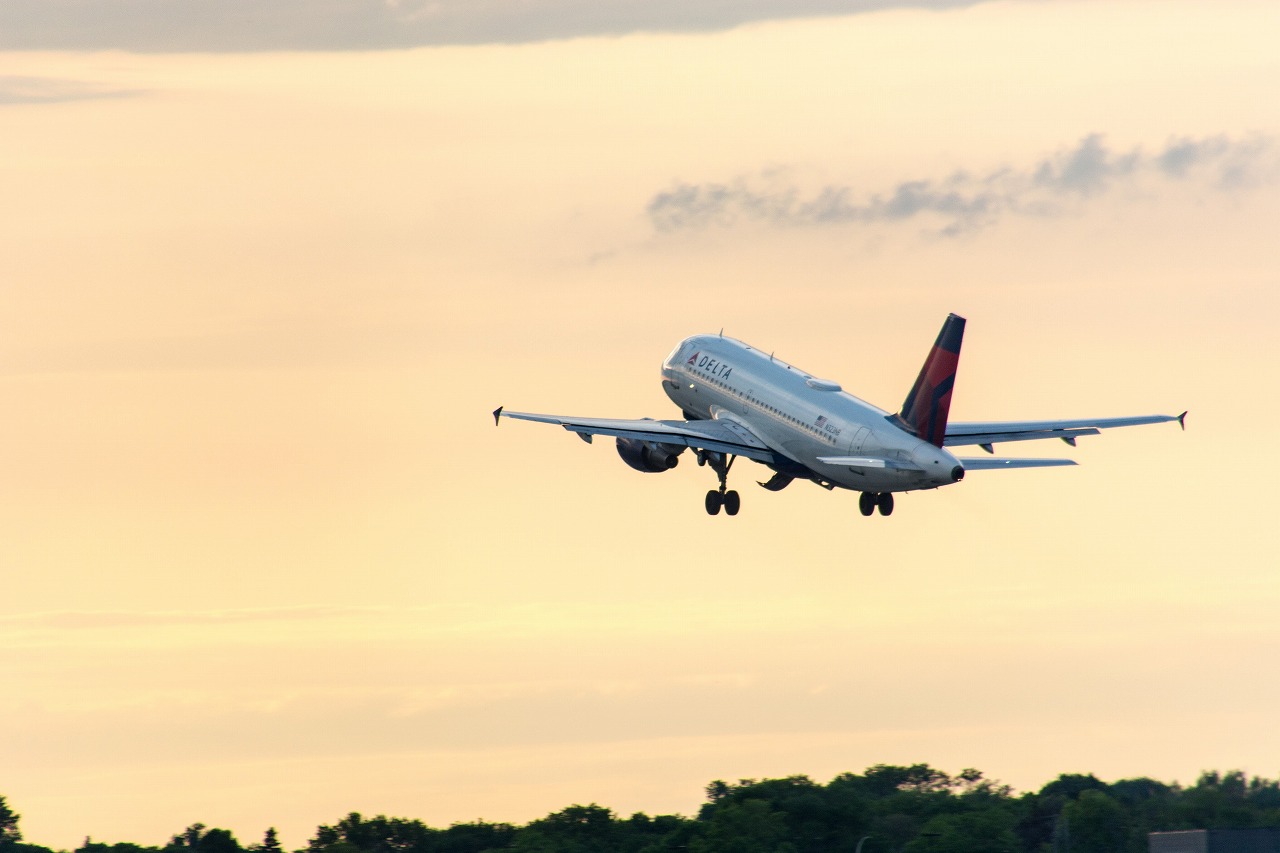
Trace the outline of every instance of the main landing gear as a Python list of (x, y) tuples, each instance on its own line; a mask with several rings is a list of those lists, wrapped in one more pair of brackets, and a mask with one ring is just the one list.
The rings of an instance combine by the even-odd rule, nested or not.
[(709, 451), (699, 451), (697, 458), (699, 465), (710, 465), (719, 478), (719, 488), (707, 492), (705, 500), (705, 509), (709, 515), (718, 515), (722, 507), (727, 515), (734, 516), (739, 512), (741, 504), (740, 496), (737, 491), (727, 489), (727, 475), (737, 456), (729, 456)]
[(723, 507), (727, 515), (733, 516), (737, 514), (740, 508), (740, 497), (738, 492), (734, 490), (725, 490), (723, 486), (718, 490), (711, 490), (706, 493), (705, 506), (708, 515), (717, 515)]
[(888, 516), (892, 514), (894, 506), (894, 499), (892, 493), (877, 493), (864, 492), (860, 494), (859, 508), (863, 516), (872, 516), (878, 507), (881, 516)]

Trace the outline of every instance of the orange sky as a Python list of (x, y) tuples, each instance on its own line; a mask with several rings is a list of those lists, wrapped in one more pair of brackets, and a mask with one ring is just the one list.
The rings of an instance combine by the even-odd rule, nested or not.
[[(523, 822), (578, 801), (622, 810), (694, 812), (710, 779), (807, 773), (820, 779), (880, 762), (972, 767), (1024, 789), (1067, 771), (1191, 781), (1206, 767), (1276, 775), (1276, 578), (1265, 426), (1276, 419), (1280, 93), (1275, 5), (1049, 2), (758, 24), (727, 32), (365, 53), (251, 54), (0, 53), (0, 288), (0, 375), (8, 414), (0, 424), (0, 783), (30, 842), (71, 848), (85, 838), (158, 844), (194, 821), (233, 829), (246, 844), (274, 824), (291, 847), (351, 810), (417, 817), (436, 825), (476, 818)], [(854, 496), (798, 484), (777, 495), (751, 485), (766, 469), (740, 463), (741, 516), (708, 518), (700, 507), (711, 474), (688, 463), (660, 478), (628, 470), (610, 447), (530, 424), (491, 425), (493, 407), (617, 417), (675, 416), (656, 383), (658, 363), (681, 336), (722, 329), (894, 410), (948, 310), (970, 318), (952, 414), (957, 420), (1191, 412), (1187, 432), (1152, 426), (1026, 452), (1073, 455), (1079, 469), (975, 474), (953, 489), (903, 496), (892, 519), (860, 517)], [(877, 206), (906, 186), (993, 200), (987, 214), (959, 220), (938, 206), (893, 217)], [(650, 205), (680, 186), (727, 198), (705, 222), (689, 206), (664, 230)], [(870, 215), (823, 221), (803, 212), (826, 188)], [(1180, 143), (1199, 158), (1181, 172), (1171, 158)]]

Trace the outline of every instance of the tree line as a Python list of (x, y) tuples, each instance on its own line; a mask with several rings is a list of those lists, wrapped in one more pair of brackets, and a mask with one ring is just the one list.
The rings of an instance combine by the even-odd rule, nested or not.
[[(1140, 777), (1107, 784), (1090, 774), (1063, 774), (1034, 793), (1018, 793), (970, 768), (953, 777), (924, 763), (910, 766), (876, 765), (859, 774), (843, 773), (823, 785), (806, 776), (710, 783), (696, 816), (634, 814), (626, 818), (601, 805), (574, 805), (522, 826), (481, 821), (434, 828), (416, 819), (351, 813), (332, 825), (321, 825), (300, 853), (487, 853), (492, 850), (522, 853), (1146, 853), (1148, 832), (1187, 829), (1280, 827), (1280, 782), (1239, 773), (1204, 772), (1194, 785), (1185, 787)], [(244, 845), (228, 830), (193, 824), (161, 846), (86, 841), (74, 853), (285, 853), (272, 827), (260, 841)], [(48, 848), (23, 842), (18, 815), (0, 796), (0, 853), (56, 853)]]

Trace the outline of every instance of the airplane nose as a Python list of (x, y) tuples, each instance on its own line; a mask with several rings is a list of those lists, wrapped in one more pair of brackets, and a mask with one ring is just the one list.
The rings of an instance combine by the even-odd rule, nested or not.
[(957, 465), (952, 470), (951, 474), (952, 478), (952, 482), (959, 482), (965, 477), (965, 470), (963, 466)]

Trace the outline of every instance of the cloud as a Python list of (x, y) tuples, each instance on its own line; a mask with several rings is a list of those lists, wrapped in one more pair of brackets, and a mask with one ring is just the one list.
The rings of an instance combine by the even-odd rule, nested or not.
[(786, 170), (772, 169), (724, 183), (680, 184), (653, 195), (645, 209), (654, 229), (663, 234), (710, 227), (730, 227), (747, 221), (782, 227), (804, 227), (890, 223), (915, 220), (927, 223), (927, 229), (942, 236), (954, 236), (994, 225), (1004, 216), (1052, 215), (1084, 200), (1142, 181), (1170, 182), (1201, 178), (1217, 191), (1249, 189), (1274, 182), (1280, 172), (1280, 159), (1273, 140), (1260, 136), (1237, 141), (1225, 136), (1172, 139), (1159, 152), (1149, 153), (1139, 147), (1119, 152), (1108, 147), (1101, 134), (1087, 134), (1079, 143), (1022, 168), (1007, 166), (978, 175), (960, 170), (945, 178), (919, 178), (903, 181), (886, 191), (859, 194), (850, 186), (828, 185), (806, 194)]
[(1105, 147), (1101, 135), (1095, 133), (1085, 137), (1077, 148), (1057, 157), (1042, 161), (1035, 172), (1034, 184), (1057, 191), (1091, 194), (1105, 190), (1108, 184), (1118, 178), (1124, 178), (1134, 174), (1141, 161), (1141, 155), (1138, 149), (1119, 155), (1114, 154)]
[(974, 5), (983, 0), (704, 0), (694, 3), (681, 0), (189, 0), (8, 0), (0, 5), (0, 49), (119, 49), (143, 52), (374, 49), (440, 45), (531, 42), (591, 36), (614, 36), (637, 32), (700, 32), (722, 30), (758, 21), (852, 14), (891, 8), (944, 9)]
[[(322, 623), (330, 635), (346, 622), (367, 638), (374, 634), (421, 637), (433, 635), (527, 637), (572, 637), (581, 632), (619, 636), (646, 636), (651, 627), (649, 613), (626, 606), (517, 604), (506, 606), (439, 603), (416, 606), (330, 605), (198, 610), (65, 610), (0, 614), (0, 638), (35, 633), (56, 634), (101, 632), (105, 635), (118, 630), (208, 627), (215, 629), (256, 624)], [(672, 600), (667, 603), (662, 627), (666, 635), (682, 635), (706, 629), (709, 624), (726, 633), (749, 626), (752, 631), (784, 630), (797, 612), (806, 612), (813, 606), (808, 599), (772, 600), (768, 608), (754, 608), (740, 601), (717, 607), (695, 600)]]
[(71, 101), (126, 97), (138, 94), (133, 91), (104, 89), (93, 84), (72, 80), (25, 76), (10, 76), (0, 75), (0, 105), (61, 103)]
[(0, 616), (0, 628), (70, 630), (92, 630), (120, 628), (240, 624), (254, 622), (284, 622), (326, 620), (370, 613), (372, 608), (363, 608), (328, 606), (300, 606), (298, 607), (207, 611), (53, 611)]

